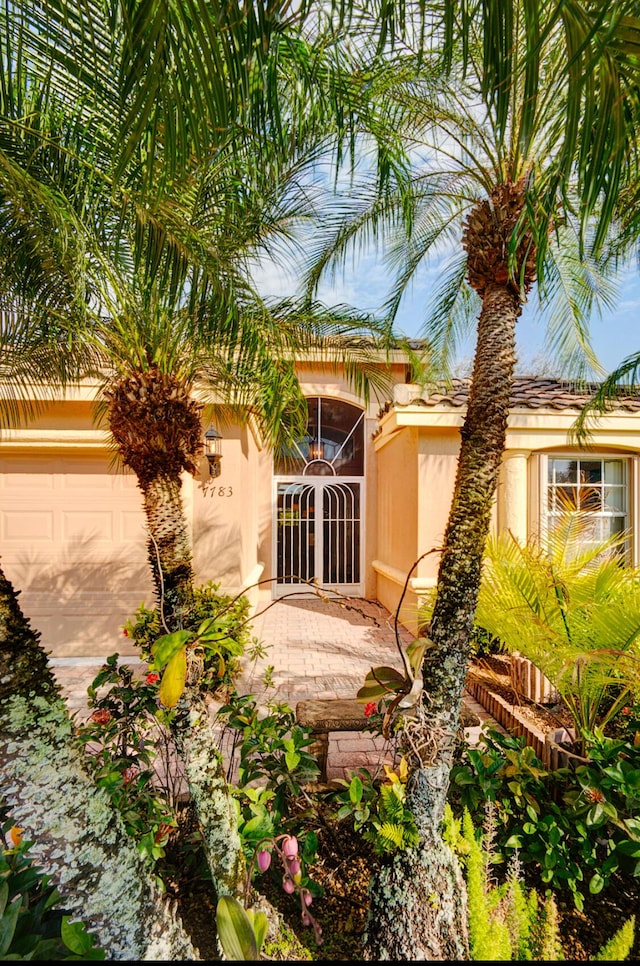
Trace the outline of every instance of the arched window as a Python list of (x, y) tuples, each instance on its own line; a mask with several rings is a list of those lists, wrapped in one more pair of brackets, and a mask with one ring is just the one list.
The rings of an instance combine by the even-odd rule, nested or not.
[(275, 473), (280, 476), (364, 476), (364, 412), (355, 406), (338, 399), (326, 397), (309, 397), (307, 434), (287, 452), (280, 452), (275, 459)]

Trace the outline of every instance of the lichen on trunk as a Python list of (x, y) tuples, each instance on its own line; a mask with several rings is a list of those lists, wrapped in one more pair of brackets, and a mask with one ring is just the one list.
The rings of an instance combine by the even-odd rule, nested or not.
[(195, 687), (187, 687), (179, 702), (172, 723), (172, 731), (178, 752), (184, 764), (187, 783), (203, 838), (203, 845), (217, 896), (228, 895), (239, 897), (243, 894), (246, 870), (237, 823), (237, 811), (225, 774), (224, 763), (217, 747), (218, 738), (204, 701)]
[(483, 558), (500, 466), (504, 450), (515, 363), (515, 325), (521, 311), (521, 298), (512, 285), (488, 282), (483, 286), (476, 352), (468, 404), (462, 431), (454, 493), (444, 540), (438, 576), (436, 603), (427, 633), (432, 643), (425, 653), (422, 671), (424, 686), (418, 717), (422, 731), (419, 760), (413, 760), (408, 800), (421, 836), (421, 848), (399, 854), (383, 863), (372, 879), (367, 945), (368, 959), (468, 960), (465, 893), (457, 859), (441, 840), (440, 827), (456, 743)]
[(0, 718), (0, 757), (2, 761), (4, 802), (12, 819), (25, 829), (25, 836), (34, 842), (31, 853), (37, 865), (53, 878), (68, 912), (85, 922), (109, 960), (193, 960), (198, 958), (173, 904), (160, 894), (146, 865), (105, 791), (97, 788), (84, 769), (83, 753), (74, 741), (72, 726), (62, 699), (16, 695), (3, 702)]

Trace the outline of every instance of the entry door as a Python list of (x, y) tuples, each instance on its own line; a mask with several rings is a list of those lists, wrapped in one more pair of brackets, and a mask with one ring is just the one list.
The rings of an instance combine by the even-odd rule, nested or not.
[(291, 591), (308, 589), (304, 581), (314, 580), (325, 589), (362, 597), (361, 571), (361, 480), (308, 478), (278, 482), (276, 503), (277, 575), (276, 594), (280, 596)]

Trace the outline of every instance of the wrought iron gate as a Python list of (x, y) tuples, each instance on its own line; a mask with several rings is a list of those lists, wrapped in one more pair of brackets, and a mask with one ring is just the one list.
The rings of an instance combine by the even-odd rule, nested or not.
[(322, 586), (358, 596), (362, 594), (361, 579), (361, 480), (307, 478), (277, 483), (276, 519), (277, 545), (277, 593), (282, 594), (298, 587), (304, 590), (304, 582), (314, 580)]

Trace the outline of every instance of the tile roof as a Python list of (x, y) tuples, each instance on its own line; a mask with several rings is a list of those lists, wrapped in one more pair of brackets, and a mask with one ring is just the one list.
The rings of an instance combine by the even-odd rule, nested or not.
[[(511, 400), (511, 408), (570, 410), (580, 411), (598, 388), (598, 384), (575, 383), (549, 378), (525, 377), (516, 377)], [(395, 405), (399, 406), (416, 404), (428, 407), (447, 405), (455, 408), (466, 407), (471, 378), (454, 378), (446, 384), (422, 390), (416, 385), (413, 397), (409, 386), (403, 386), (402, 401), (396, 398)], [(615, 405), (610, 408), (620, 411), (635, 412), (640, 411), (640, 387), (635, 391), (630, 387), (620, 392)]]

